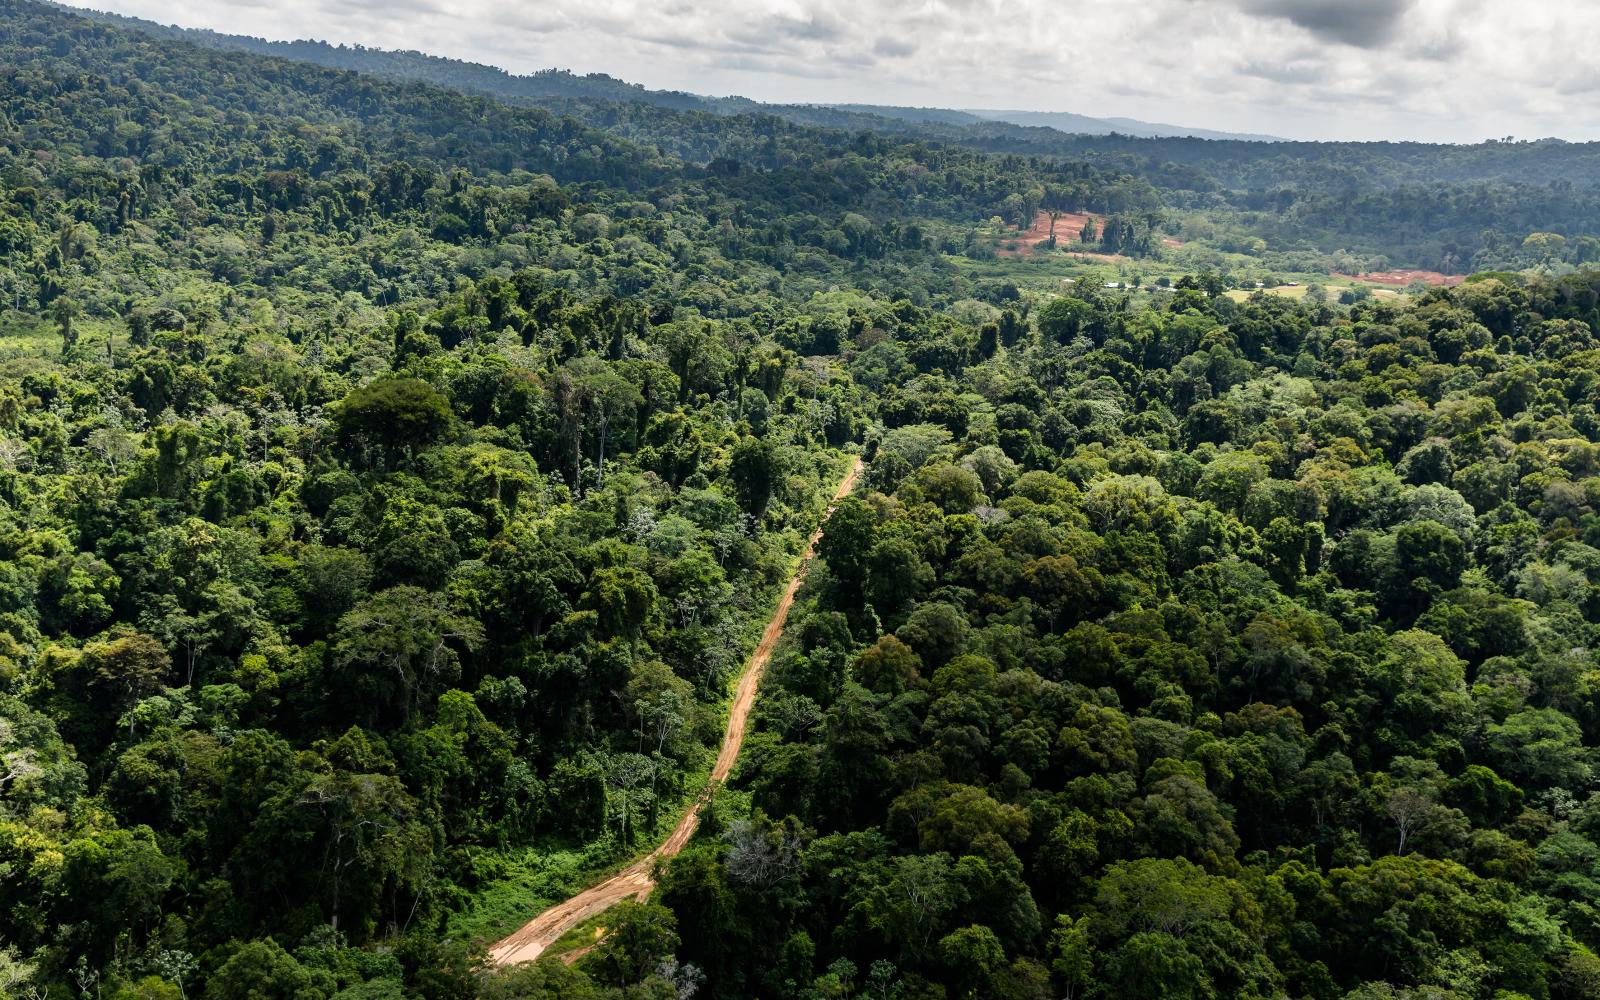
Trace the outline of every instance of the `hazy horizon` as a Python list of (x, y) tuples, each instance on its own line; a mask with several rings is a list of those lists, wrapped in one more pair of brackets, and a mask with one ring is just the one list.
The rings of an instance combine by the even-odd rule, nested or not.
[(537, 11), (500, 9), (484, 0), (209, 0), (72, 0), (70, 4), (189, 27), (282, 40), (306, 39), (421, 52), (493, 65), (519, 75), (547, 68), (603, 73), (648, 87), (786, 103), (849, 103), (1061, 112), (1302, 139), (1473, 142), (1502, 137), (1600, 139), (1600, 72), (1586, 58), (1600, 36), (1600, 10), (1565, 11), (1553, 0), (1350, 0), (1335, 6), (1313, 0), (1155, 0), (1131, 11), (1101, 0), (1067, 11), (1037, 2), (997, 3), (990, 0), (934, 0), (914, 8), (882, 1), (641, 4), (638, 0), (552, 0)]

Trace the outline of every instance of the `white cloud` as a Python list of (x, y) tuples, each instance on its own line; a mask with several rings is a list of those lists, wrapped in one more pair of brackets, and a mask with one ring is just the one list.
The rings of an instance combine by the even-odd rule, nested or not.
[(520, 73), (553, 66), (609, 74), (646, 86), (778, 101), (890, 103), (1073, 111), (1309, 138), (1372, 138), (1470, 141), (1493, 136), (1600, 138), (1600, 82), (1591, 55), (1600, 47), (1600, 7), (1552, 0), (1145, 0), (835, 0), (550, 0), (522, 8), (491, 0), (86, 0), (88, 4), (167, 23), (282, 39), (304, 37), (422, 51), (496, 64)]

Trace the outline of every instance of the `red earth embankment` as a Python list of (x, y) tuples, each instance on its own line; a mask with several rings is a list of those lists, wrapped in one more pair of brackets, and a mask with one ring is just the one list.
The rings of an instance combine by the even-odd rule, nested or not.
[(1432, 286), (1455, 286), (1465, 281), (1465, 275), (1447, 275), (1437, 271), (1415, 270), (1392, 270), (1352, 275), (1334, 273), (1332, 277), (1383, 285), (1398, 286), (1406, 286), (1419, 281)]
[[(1057, 218), (1055, 228), (1058, 249), (1078, 258), (1105, 261), (1123, 261), (1129, 259), (1123, 255), (1103, 254), (1079, 248), (1087, 246), (1097, 246), (1098, 242), (1085, 245), (1080, 242), (1080, 234), (1086, 223), (1093, 219), (1097, 233), (1102, 232), (1105, 222), (1104, 217), (1088, 213), (1064, 213)], [(1008, 257), (1029, 257), (1035, 254), (1037, 244), (1050, 238), (1051, 226), (1048, 213), (1041, 211), (1036, 215), (1033, 225), (1025, 231), (1010, 231), (1004, 237), (998, 255)], [(1182, 241), (1164, 237), (1161, 242), (1164, 247), (1177, 247), (1183, 245)], [(1004, 245), (1016, 241), (1016, 249), (1007, 249)]]
[[(1001, 256), (1028, 257), (1035, 253), (1035, 244), (1048, 239), (1051, 227), (1048, 213), (1041, 211), (1036, 215), (1033, 225), (1025, 231), (1016, 231), (1006, 234), (1004, 242), (1017, 241), (1017, 249), (1001, 249), (996, 252)], [(1084, 213), (1065, 213), (1057, 218), (1055, 229), (1058, 249), (1069, 250), (1079, 245), (1079, 236), (1084, 226), (1090, 219), (1094, 220), (1097, 233), (1105, 223), (1102, 217)]]

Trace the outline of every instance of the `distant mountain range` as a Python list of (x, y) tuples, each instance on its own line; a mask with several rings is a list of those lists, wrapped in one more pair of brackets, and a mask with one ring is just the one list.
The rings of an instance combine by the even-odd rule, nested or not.
[(832, 105), (841, 110), (909, 121), (958, 126), (997, 121), (1028, 127), (1043, 127), (1070, 134), (1104, 135), (1117, 134), (1148, 138), (1193, 138), (1261, 142), (1287, 141), (1280, 137), (1260, 134), (1236, 133), (1143, 121), (1127, 118), (1098, 118), (1067, 112), (1050, 112), (1011, 110), (917, 108), (858, 104)]
[(958, 128), (997, 123), (1049, 129), (1068, 134), (1257, 141), (1283, 141), (1276, 137), (1234, 133), (1145, 122), (1124, 118), (1096, 118), (1065, 112), (936, 109), (856, 104), (774, 104), (736, 96), (714, 97), (679, 91), (653, 90), (603, 74), (578, 74), (554, 68), (520, 76), (490, 65), (405, 50), (389, 50), (311, 40), (279, 41), (168, 25), (123, 15), (58, 5), (84, 16), (166, 38), (183, 40), (213, 49), (245, 51), (395, 79), (419, 81), (487, 94), (512, 102), (545, 104), (564, 101), (638, 102), (676, 110), (721, 114), (769, 114), (803, 124), (827, 127), (895, 131), (897, 122), (909, 127), (933, 125)]

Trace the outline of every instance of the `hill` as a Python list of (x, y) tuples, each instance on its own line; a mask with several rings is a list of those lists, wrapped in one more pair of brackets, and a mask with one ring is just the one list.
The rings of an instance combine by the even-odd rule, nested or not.
[(1128, 119), (1098, 119), (1066, 113), (918, 109), (856, 104), (804, 105), (759, 102), (739, 97), (712, 97), (677, 91), (652, 90), (599, 73), (581, 75), (554, 68), (520, 76), (492, 66), (412, 51), (395, 51), (309, 40), (279, 41), (167, 25), (123, 15), (89, 11), (87, 16), (160, 36), (225, 50), (252, 52), (397, 79), (422, 81), (478, 92), (513, 101), (576, 100), (635, 102), (678, 110), (725, 114), (767, 113), (804, 123), (842, 127), (885, 127), (896, 120), (964, 126), (988, 120), (1092, 134), (1122, 133), (1139, 136), (1180, 136), (1264, 140), (1271, 137), (1250, 136), (1146, 123)]
[(1071, 134), (1117, 134), (1150, 138), (1162, 137), (1251, 142), (1282, 142), (1282, 138), (1268, 135), (1235, 133), (1184, 126), (1153, 123), (1123, 117), (1097, 118), (1063, 112), (1048, 112), (1005, 110), (976, 110), (971, 113), (981, 119), (1003, 121), (1018, 125), (1044, 127)]
[[(921, 131), (836, 128), (623, 100), (524, 101), (166, 37), (23, 0), (0, 0), (0, 984), (7, 997), (127, 1000), (729, 1000), (1294, 997), (1315, 1000), (1585, 1000), (1600, 991), (1600, 406), (1600, 281), (1584, 183), (1429, 182), (1364, 171), (1462, 158), (1467, 171), (1583, 162), (1583, 150), (1264, 146), (1306, 186), (1241, 188), (1131, 148), (1214, 149), (1216, 170), (1256, 170), (1232, 143), (1077, 136), (1093, 157), (983, 150), (1030, 130), (983, 123), (959, 142)], [(1313, 237), (1424, 247), (1479, 220), (1510, 227), (1550, 217), (1568, 230), (1479, 240), (1473, 255), (1520, 265), (1459, 280), (1384, 267), (1373, 280), (1442, 282), (1417, 291), (1272, 278), (1276, 261), (1326, 262)], [(574, 896), (586, 915), (533, 963), (493, 966), (490, 944)], [(1043, 214), (1079, 227), (1024, 254), (1005, 247)]]
[(1151, 123), (1125, 118), (1098, 118), (1066, 112), (1011, 111), (1003, 110), (962, 110), (859, 104), (833, 105), (841, 110), (893, 120), (962, 127), (987, 122), (998, 122), (1035, 128), (1048, 129), (1070, 135), (1121, 135), (1139, 137), (1191, 137), (1200, 139), (1263, 142), (1284, 141), (1274, 136), (1243, 134)]
[[(1409, 143), (1327, 143), (1246, 141), (1267, 137), (1189, 137), (1195, 130), (1130, 122), (1007, 112), (978, 112), (874, 106), (768, 105), (742, 99), (653, 91), (603, 75), (578, 76), (558, 69), (517, 77), (496, 68), (428, 55), (306, 42), (277, 42), (175, 28), (113, 15), (92, 15), (107, 23), (222, 50), (277, 56), (401, 81), (426, 82), (548, 110), (696, 164), (715, 160), (768, 165), (778, 162), (748, 139), (772, 133), (774, 125), (750, 123), (770, 118), (798, 128), (876, 134), (894, 143), (917, 143), (1099, 166), (1102, 171), (1137, 176), (1159, 193), (1171, 235), (1190, 248), (1189, 265), (1224, 269), (1238, 253), (1257, 258), (1266, 270), (1332, 273), (1384, 272), (1397, 267), (1457, 274), (1471, 269), (1579, 265), (1596, 257), (1587, 240), (1600, 225), (1600, 144), (1547, 141), (1450, 146)], [(998, 213), (1022, 230), (1032, 227), (1032, 210), (1026, 203)], [(1525, 249), (1527, 238), (1546, 233), (1562, 238), (1558, 253), (1544, 236)]]

